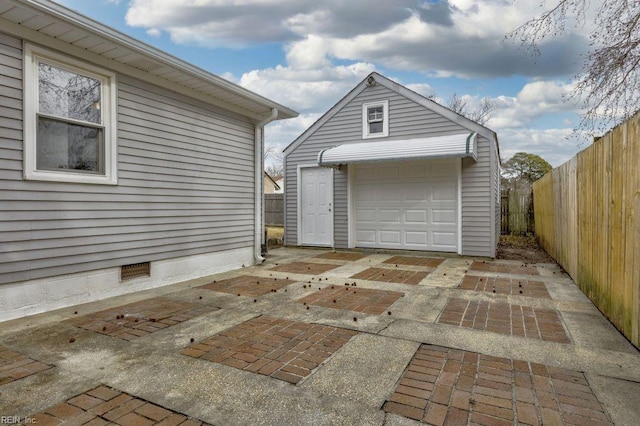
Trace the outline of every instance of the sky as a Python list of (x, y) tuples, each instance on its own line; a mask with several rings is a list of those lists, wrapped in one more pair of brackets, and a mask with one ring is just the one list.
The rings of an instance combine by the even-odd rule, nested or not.
[(433, 96), (443, 104), (453, 94), (464, 98), (473, 106), (486, 96), (497, 106), (485, 126), (497, 132), (502, 160), (507, 160), (517, 152), (527, 152), (539, 155), (555, 167), (573, 157), (586, 143), (571, 132), (579, 122), (579, 106), (567, 99), (574, 76), (581, 70), (583, 54), (587, 53), (589, 24), (576, 27), (569, 25), (563, 35), (545, 40), (538, 57), (505, 36), (519, 26), (542, 12), (541, 0), (327, 0), (321, 2), (304, 0), (56, 0), (57, 2), (166, 52), (298, 111), (299, 117), (270, 124), (266, 130), (266, 145), (282, 150), (370, 73), (376, 71), (426, 96)]

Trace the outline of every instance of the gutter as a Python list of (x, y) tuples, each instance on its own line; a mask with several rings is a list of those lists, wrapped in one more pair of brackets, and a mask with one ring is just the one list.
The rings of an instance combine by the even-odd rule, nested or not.
[(263, 263), (265, 259), (262, 255), (262, 238), (263, 234), (262, 223), (262, 219), (264, 216), (264, 196), (263, 179), (264, 175), (263, 166), (263, 152), (264, 126), (269, 123), (277, 119), (279, 112), (277, 108), (273, 108), (270, 116), (256, 123), (255, 128), (255, 206), (254, 210), (255, 214), (254, 219), (255, 230), (254, 241), (254, 256), (256, 263)]

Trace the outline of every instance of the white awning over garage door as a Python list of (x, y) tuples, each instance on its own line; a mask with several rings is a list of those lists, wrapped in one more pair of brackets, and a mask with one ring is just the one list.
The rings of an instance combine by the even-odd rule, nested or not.
[(320, 151), (318, 155), (318, 166), (330, 166), (342, 164), (361, 163), (381, 161), (414, 160), (440, 158), (470, 157), (477, 161), (477, 133), (470, 133), (435, 137), (375, 142), (351, 143), (337, 146)]

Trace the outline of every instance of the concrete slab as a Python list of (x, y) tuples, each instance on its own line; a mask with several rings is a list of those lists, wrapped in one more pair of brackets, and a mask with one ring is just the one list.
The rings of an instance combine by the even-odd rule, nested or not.
[[(181, 415), (212, 424), (269, 424), (298, 425), (336, 424), (407, 425), (424, 424), (395, 413), (387, 413), (381, 408), (392, 396), (408, 364), (423, 343), (459, 351), (469, 351), (498, 358), (527, 361), (584, 373), (594, 394), (615, 424), (636, 424), (640, 415), (636, 397), (640, 391), (640, 354), (608, 322), (562, 270), (555, 264), (525, 265), (516, 261), (494, 261), (483, 271), (469, 269), (475, 259), (442, 255), (445, 260), (438, 265), (419, 260), (404, 263), (402, 269), (413, 271), (430, 271), (428, 276), (415, 285), (349, 278), (369, 268), (395, 269), (395, 263), (383, 263), (398, 255), (420, 258), (418, 253), (366, 252), (347, 255), (328, 250), (283, 248), (271, 251), (264, 264), (164, 287), (2, 323), (0, 327), (0, 346), (53, 368), (0, 385), (0, 416), (31, 416), (103, 384)], [(184, 355), (180, 351), (201, 340), (262, 316), (347, 329), (359, 332), (296, 385), (271, 377)], [(555, 312), (572, 341), (565, 344), (437, 323), (438, 319), (451, 299), (549, 310)], [(158, 297), (212, 310), (130, 341), (72, 326), (68, 320), (105, 310)], [(342, 287), (349, 282), (349, 289), (398, 292), (404, 295), (379, 314), (305, 304), (300, 300), (323, 289)], [(549, 297), (522, 296), (511, 290), (509, 295), (459, 288), (465, 276), (490, 277), (495, 281), (524, 279), (544, 282)], [(291, 279), (269, 292), (243, 292), (242, 275), (282, 280)], [(452, 399), (447, 406), (441, 395), (427, 398), (422, 419), (431, 421), (456, 408)], [(470, 418), (498, 422), (497, 413), (486, 407), (476, 410), (469, 408)], [(228, 279), (236, 286), (223, 289), (200, 287)], [(305, 267), (294, 272), (285, 266), (300, 261)], [(142, 410), (129, 415), (131, 420), (138, 415), (154, 413)], [(448, 365), (438, 372), (447, 380)], [(330, 264), (321, 271), (308, 269)], [(501, 316), (493, 326), (503, 327)], [(452, 419), (461, 413), (451, 411)], [(514, 405), (514, 419), (519, 416)], [(154, 420), (146, 416), (143, 423)]]

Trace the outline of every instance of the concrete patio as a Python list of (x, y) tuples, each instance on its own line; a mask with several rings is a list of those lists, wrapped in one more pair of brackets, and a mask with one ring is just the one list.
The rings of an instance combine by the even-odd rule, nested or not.
[(600, 424), (637, 425), (640, 418), (640, 354), (595, 308), (556, 264), (525, 265), (515, 261), (490, 261), (422, 254), (344, 253), (321, 250), (283, 248), (272, 251), (263, 265), (21, 319), (0, 324), (0, 423), (101, 424), (141, 425), (154, 424), (278, 425), (543, 424)]

